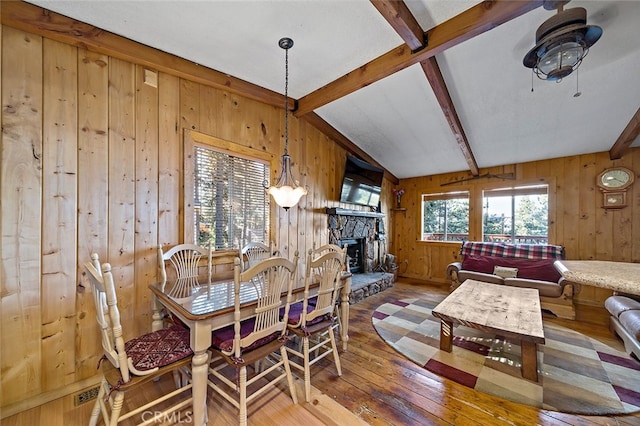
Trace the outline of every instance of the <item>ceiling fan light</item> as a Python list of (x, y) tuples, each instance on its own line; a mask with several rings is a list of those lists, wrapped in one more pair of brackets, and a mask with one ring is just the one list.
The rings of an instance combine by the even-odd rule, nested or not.
[(545, 75), (547, 80), (558, 81), (572, 73), (579, 65), (588, 52), (580, 43), (574, 42), (567, 42), (554, 47), (548, 50), (539, 60), (536, 68), (541, 74)]
[(544, 22), (538, 29), (536, 33), (536, 46), (527, 53), (522, 61), (525, 67), (532, 69), (539, 79), (559, 82), (579, 67), (583, 59), (588, 54), (589, 48), (602, 36), (602, 29), (597, 26), (586, 25), (586, 10), (582, 8), (572, 8), (558, 13)]

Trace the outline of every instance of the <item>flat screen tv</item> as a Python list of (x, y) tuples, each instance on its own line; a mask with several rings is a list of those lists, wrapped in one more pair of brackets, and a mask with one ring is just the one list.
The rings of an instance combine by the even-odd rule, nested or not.
[(340, 201), (343, 202), (373, 207), (377, 208), (379, 204), (382, 183), (384, 174), (383, 170), (353, 156), (347, 156), (343, 181), (341, 190)]

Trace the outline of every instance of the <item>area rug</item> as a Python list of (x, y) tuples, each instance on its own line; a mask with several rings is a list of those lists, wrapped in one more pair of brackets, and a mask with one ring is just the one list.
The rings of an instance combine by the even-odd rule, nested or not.
[(520, 347), (518, 342), (508, 340), (501, 336), (461, 326), (454, 326), (454, 350), (450, 353), (439, 350), (440, 320), (432, 316), (431, 310), (440, 302), (426, 299), (403, 299), (383, 304), (372, 314), (372, 321), (375, 329), (382, 339), (406, 357), (429, 371), (479, 391), (516, 402), (549, 410), (575, 414), (602, 415), (633, 413), (640, 411), (640, 363), (625, 353), (622, 343), (616, 348), (557, 324), (544, 323), (545, 345), (538, 345), (538, 381), (534, 382), (521, 378)]

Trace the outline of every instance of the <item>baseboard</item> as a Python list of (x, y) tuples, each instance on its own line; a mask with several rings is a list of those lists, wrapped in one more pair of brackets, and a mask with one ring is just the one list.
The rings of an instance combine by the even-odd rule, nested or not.
[(57, 399), (80, 392), (82, 390), (99, 385), (101, 381), (101, 374), (96, 375), (91, 377), (65, 386), (59, 389), (42, 393), (35, 396), (0, 408), (0, 420), (19, 413), (39, 406)]

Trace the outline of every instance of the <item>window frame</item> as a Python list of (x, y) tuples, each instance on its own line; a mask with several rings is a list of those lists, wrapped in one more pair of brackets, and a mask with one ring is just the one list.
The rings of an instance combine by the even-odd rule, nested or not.
[[(516, 219), (516, 209), (514, 197), (518, 196), (535, 195), (547, 195), (547, 236), (546, 234), (547, 243), (549, 243), (549, 235), (551, 224), (550, 191), (551, 191), (549, 183), (545, 182), (536, 182), (531, 184), (518, 183), (510, 185), (502, 185), (490, 188), (482, 188), (481, 193), (482, 208), (481, 212), (480, 239), (477, 241), (485, 241), (485, 210), (485, 198), (511, 196), (512, 210), (512, 229), (509, 235), (512, 239), (514, 236)], [(490, 195), (485, 196), (486, 193), (494, 193)], [(546, 191), (541, 190), (544, 186)]]
[[(184, 129), (184, 145), (183, 183), (182, 187), (184, 204), (183, 216), (180, 222), (183, 227), (182, 232), (184, 243), (198, 244), (193, 231), (195, 226), (194, 213), (194, 189), (195, 183), (194, 172), (194, 150), (196, 146), (200, 146), (237, 157), (262, 162), (270, 166), (270, 180), (272, 180), (274, 172), (278, 166), (277, 157), (273, 154), (258, 150), (189, 129)], [(275, 233), (274, 218), (276, 214), (275, 203), (270, 203), (269, 220), (269, 234), (267, 243), (274, 240)]]
[(430, 243), (460, 243), (460, 240), (431, 240), (423, 238), (425, 234), (424, 229), (425, 203), (427, 201), (438, 201), (464, 198), (457, 195), (467, 195), (468, 203), (468, 210), (469, 214), (467, 222), (467, 226), (468, 230), (467, 235), (467, 240), (471, 232), (471, 222), (472, 200), (472, 195), (470, 189), (458, 189), (444, 192), (437, 192), (421, 193), (421, 206), (420, 223), (419, 227), (420, 233), (418, 241)]
[[(556, 218), (558, 206), (556, 194), (557, 190), (556, 177), (545, 177), (543, 178), (529, 178), (512, 180), (486, 181), (482, 182), (462, 183), (458, 185), (450, 185), (445, 192), (441, 186), (426, 186), (420, 190), (422, 194), (420, 199), (422, 202), (422, 195), (427, 195), (442, 193), (468, 191), (470, 196), (469, 213), (469, 241), (482, 241), (483, 235), (483, 191), (488, 190), (493, 190), (510, 186), (523, 186), (540, 185), (544, 184), (548, 185), (548, 244), (556, 244), (557, 240)], [(422, 239), (422, 227), (423, 215), (421, 202), (420, 211), (420, 215), (416, 215), (416, 237), (418, 242), (434, 245), (442, 245), (447, 246), (460, 244), (459, 242), (449, 241), (426, 240)]]

